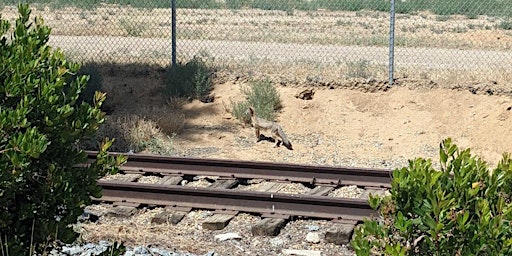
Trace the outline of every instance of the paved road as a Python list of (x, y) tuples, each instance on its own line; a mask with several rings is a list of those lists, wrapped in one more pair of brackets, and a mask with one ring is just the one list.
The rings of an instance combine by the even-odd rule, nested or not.
[[(178, 40), (177, 45), (178, 57), (190, 57), (202, 51), (206, 51), (211, 56), (218, 60), (226, 59), (244, 61), (258, 61), (262, 60), (283, 62), (332, 63), (366, 60), (373, 64), (388, 65), (388, 47), (372, 47), (325, 45), (314, 45), (256, 42), (225, 41), (187, 40)], [(50, 44), (61, 48), (67, 52), (86, 58), (105, 58), (109, 59), (122, 58), (142, 58), (169, 59), (171, 48), (169, 39), (159, 38), (113, 37), (90, 36), (51, 36)], [(512, 70), (512, 51), (461, 50), (453, 49), (418, 48), (395, 48), (395, 66), (400, 67), (414, 67), (423, 68), (465, 70), (494, 69), (501, 68), (507, 70)]]

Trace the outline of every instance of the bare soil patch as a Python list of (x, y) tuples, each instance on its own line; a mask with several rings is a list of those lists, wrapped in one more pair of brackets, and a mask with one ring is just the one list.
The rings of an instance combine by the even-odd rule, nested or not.
[[(273, 144), (263, 141), (257, 143), (252, 128), (243, 125), (230, 115), (230, 104), (244, 99), (240, 88), (247, 84), (247, 80), (218, 76), (213, 92), (216, 100), (212, 103), (203, 103), (197, 100), (172, 107), (167, 104), (163, 95), (163, 71), (147, 71), (136, 67), (132, 70), (103, 69), (102, 73), (107, 94), (107, 103), (114, 116), (142, 113), (140, 109), (158, 108), (162, 111), (174, 111), (186, 119), (182, 128), (172, 139), (172, 145), (175, 149), (174, 154), (187, 157), (199, 157), (334, 165), (365, 166), (392, 168), (404, 166), (408, 160), (416, 157), (433, 158), (437, 163), (438, 146), (442, 139), (450, 137), (460, 146), (470, 148), (494, 166), (504, 152), (512, 152), (512, 95), (506, 86), (489, 86), (457, 88), (430, 83), (428, 80), (400, 80), (392, 87), (377, 81), (362, 82), (346, 81), (336, 86), (297, 85), (293, 86), (277, 86), (284, 105), (277, 119), (291, 140), (295, 150), (291, 151), (283, 147), (275, 148)], [(316, 92), (312, 100), (303, 100), (293, 97), (304, 88), (314, 88)], [(118, 147), (126, 151), (127, 147)]]
[[(184, 152), (183, 156), (191, 156), (300, 163), (305, 164), (318, 164), (387, 167), (397, 167), (406, 164), (406, 160), (418, 157), (437, 159), (439, 141), (447, 137), (452, 137), (456, 143), (463, 147), (471, 147), (474, 151), (492, 164), (497, 163), (503, 152), (512, 150), (509, 144), (512, 140), (511, 97), (504, 96), (475, 95), (468, 91), (441, 89), (424, 90), (395, 87), (388, 90), (370, 93), (345, 89), (320, 89), (315, 94), (313, 100), (305, 101), (294, 97), (302, 88), (279, 88), (284, 105), (278, 120), (285, 130), (292, 142), (295, 150), (291, 151), (281, 148), (273, 148), (273, 144), (262, 142), (257, 143), (251, 128), (242, 126), (230, 116), (225, 106), (240, 98), (239, 84), (229, 83), (217, 84), (214, 91), (217, 96), (216, 102), (208, 104), (195, 101), (184, 106), (185, 111), (199, 111), (208, 107), (208, 112), (187, 120), (183, 132), (175, 138), (175, 146)], [(199, 149), (216, 148), (203, 152)]]

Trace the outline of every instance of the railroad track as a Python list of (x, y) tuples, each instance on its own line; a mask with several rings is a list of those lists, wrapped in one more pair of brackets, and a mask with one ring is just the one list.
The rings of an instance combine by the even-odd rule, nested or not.
[[(202, 220), (203, 230), (223, 230), (233, 218), (241, 213), (250, 213), (262, 218), (251, 227), (252, 236), (277, 236), (290, 220), (299, 218), (328, 220), (332, 222), (325, 232), (324, 240), (329, 243), (347, 244), (356, 225), (366, 218), (377, 216), (376, 212), (368, 205), (367, 198), (369, 193), (380, 194), (390, 187), (392, 173), (388, 170), (283, 164), (274, 163), (156, 156), (136, 154), (127, 154), (128, 160), (120, 169), (121, 175), (105, 177), (97, 182), (103, 189), (102, 197), (93, 199), (102, 204), (101, 208), (108, 208), (107, 212), (91, 213), (98, 216), (106, 216), (129, 217), (147, 208), (162, 207), (162, 212), (152, 218), (151, 223), (168, 223), (177, 224), (194, 209), (211, 211), (212, 215)], [(353, 185), (364, 189), (364, 193), (360, 194), (358, 198), (340, 198), (336, 192)], [(305, 188), (303, 192), (284, 193), (289, 191), (284, 191), (287, 186)], [(97, 152), (86, 152), (90, 163), (95, 159)], [(195, 187), (202, 182), (205, 187)], [(120, 153), (110, 153), (115, 156)]]
[[(338, 186), (354, 185), (368, 189), (385, 189), (390, 187), (391, 180), (390, 170), (317, 166), (308, 166), (292, 164), (281, 164), (265, 162), (234, 161), (226, 160), (171, 157), (136, 154), (128, 154), (128, 161), (120, 169), (122, 173), (135, 174), (140, 176), (156, 175), (163, 178), (160, 184), (137, 183), (135, 179), (126, 181), (112, 180), (101, 180), (97, 182), (103, 189), (103, 196), (97, 201), (129, 204), (137, 206), (153, 206), (178, 207), (205, 209), (220, 211), (245, 212), (256, 213), (265, 216), (295, 216), (353, 222), (362, 220), (375, 214), (368, 204), (366, 199), (328, 197), (324, 196)], [(262, 179), (281, 182), (299, 182), (307, 185), (313, 189), (307, 194), (288, 194), (276, 193), (270, 190), (262, 191), (249, 191), (230, 189), (238, 184), (239, 179)], [(180, 185), (183, 175), (192, 176), (215, 176), (220, 178), (210, 188), (189, 187)], [(87, 152), (89, 161), (94, 160), (97, 152)], [(120, 153), (110, 153), (115, 156)]]
[[(355, 185), (359, 187), (384, 188), (391, 188), (391, 171), (382, 169), (373, 169), (346, 167), (317, 166), (263, 162), (237, 161), (213, 159), (187, 158), (159, 156), (138, 154), (126, 154), (129, 160), (120, 168), (123, 173), (158, 173), (162, 175), (196, 175), (226, 177), (240, 179), (261, 179), (292, 182), (299, 182), (313, 185), (342, 186)], [(88, 158), (92, 160), (96, 157), (97, 152), (87, 151)], [(113, 155), (118, 155), (121, 153), (110, 153)]]

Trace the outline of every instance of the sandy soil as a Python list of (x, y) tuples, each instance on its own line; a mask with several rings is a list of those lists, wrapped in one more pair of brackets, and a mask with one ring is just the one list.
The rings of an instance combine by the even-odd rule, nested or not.
[[(351, 166), (389, 168), (403, 167), (411, 159), (418, 157), (431, 158), (437, 163), (439, 143), (450, 136), (458, 146), (470, 149), (494, 166), (505, 152), (512, 152), (512, 92), (508, 85), (453, 87), (442, 84), (432, 84), (430, 80), (397, 79), (395, 86), (389, 88), (387, 84), (376, 81), (340, 81), (337, 86), (315, 86), (315, 83), (297, 85), (292, 83), (275, 84), (280, 94), (283, 107), (276, 118), (292, 142), (294, 150), (290, 151), (283, 147), (275, 148), (273, 144), (263, 141), (257, 143), (252, 127), (245, 126), (230, 115), (231, 103), (245, 99), (240, 89), (248, 84), (247, 79), (233, 77), (228, 73), (217, 73), (213, 92), (216, 100), (212, 103), (203, 103), (197, 100), (182, 105), (170, 106), (162, 96), (164, 71), (135, 65), (131, 67), (104, 67), (100, 69), (107, 98), (106, 105), (112, 115), (107, 121), (112, 121), (116, 116), (141, 114), (143, 109), (158, 109), (158, 113), (177, 113), (186, 119), (183, 128), (170, 140), (176, 156), (216, 158)], [(316, 92), (312, 100), (295, 99), (296, 94), (306, 88), (314, 88)], [(156, 117), (145, 116), (153, 119), (165, 117), (171, 119), (173, 115), (160, 114)], [(111, 137), (116, 134), (102, 134)], [(119, 147), (124, 151), (127, 147)]]
[(196, 101), (184, 106), (184, 112), (201, 112), (187, 121), (183, 131), (175, 139), (175, 146), (189, 156), (302, 163), (307, 164), (347, 165), (385, 167), (397, 167), (416, 157), (433, 158), (436, 163), (438, 146), (442, 139), (450, 137), (461, 147), (469, 148), (493, 165), (497, 163), (505, 151), (512, 152), (512, 131), (512, 100), (510, 96), (497, 96), (475, 95), (468, 91), (462, 91), (442, 89), (425, 90), (396, 87), (384, 92), (367, 93), (348, 89), (317, 90), (312, 101), (299, 100), (293, 96), (303, 88), (279, 88), (284, 107), (278, 119), (291, 140), (295, 150), (290, 151), (283, 147), (275, 148), (268, 142), (255, 143), (256, 139), (250, 127), (244, 127), (228, 113), (225, 106), (241, 98), (240, 85), (229, 82), (216, 85), (214, 92), (217, 96), (215, 103), (207, 104)]

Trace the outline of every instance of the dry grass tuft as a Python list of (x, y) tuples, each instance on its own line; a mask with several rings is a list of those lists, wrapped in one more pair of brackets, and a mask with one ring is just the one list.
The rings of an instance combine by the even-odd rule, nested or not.
[(169, 96), (166, 101), (166, 102), (168, 105), (172, 110), (176, 110), (180, 109), (183, 105), (189, 102), (191, 102), (187, 99), (182, 97)]
[(167, 135), (172, 136), (176, 134), (183, 128), (185, 121), (185, 115), (176, 108), (164, 107), (145, 107), (140, 110), (140, 114), (146, 118), (155, 122), (158, 128), (162, 132)]
[(185, 116), (177, 110), (166, 107), (144, 107), (139, 110), (137, 114), (119, 114), (110, 116), (99, 130), (95, 137), (88, 141), (82, 143), (82, 146), (87, 149), (97, 149), (98, 142), (105, 137), (117, 139), (111, 149), (112, 151), (125, 152), (131, 151), (155, 154), (168, 155), (173, 153), (172, 141), (172, 137), (180, 131), (184, 124), (185, 120)]

